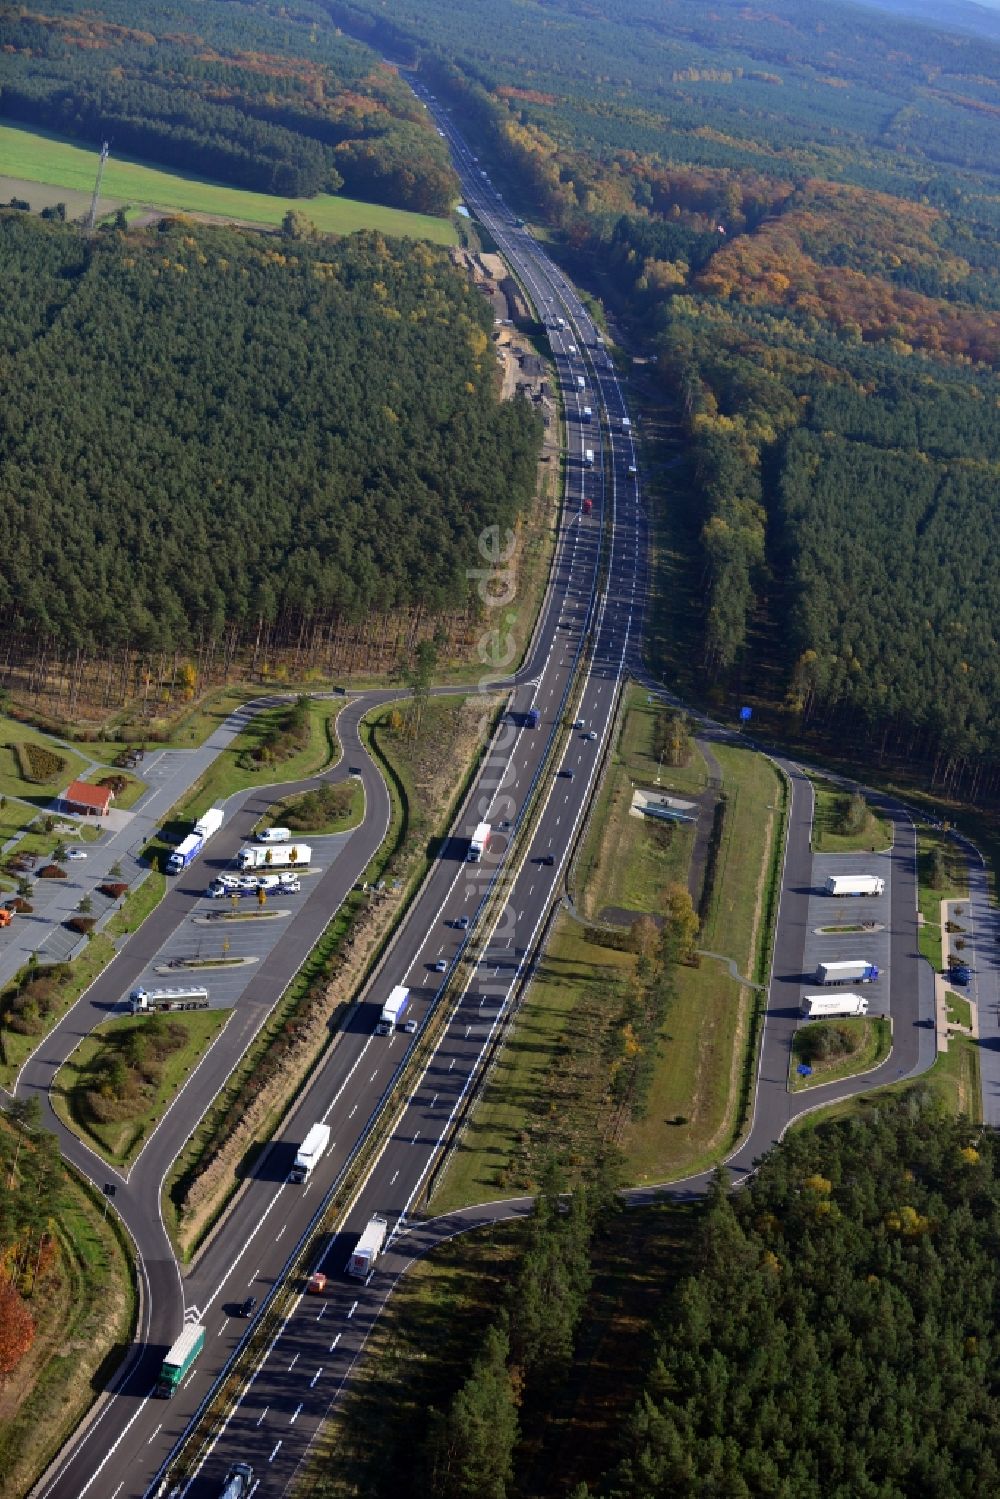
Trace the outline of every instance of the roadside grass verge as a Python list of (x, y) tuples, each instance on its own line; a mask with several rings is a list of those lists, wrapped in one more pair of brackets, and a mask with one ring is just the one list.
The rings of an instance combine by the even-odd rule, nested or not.
[(308, 834), (320, 835), (340, 833), (360, 825), (364, 817), (365, 801), (363, 783), (358, 779), (350, 778), (344, 782), (294, 796), (273, 804), (261, 822), (260, 829), (287, 826), (295, 834), (301, 836)]
[(142, 881), (124, 900), (119, 908), (109, 919), (104, 929), (107, 935), (115, 939), (129, 935), (135, 931), (158, 904), (166, 892), (167, 885), (166, 876), (156, 870), (150, 870)]
[(159, 1031), (176, 1043), (155, 1058), (144, 1055), (140, 1070), (129, 1067), (126, 1072), (136, 1076), (137, 1084), (122, 1118), (105, 1121), (97, 1119), (87, 1101), (88, 1090), (99, 1089), (114, 1067), (130, 1055), (132, 1047), (152, 1037), (153, 1016), (128, 1016), (103, 1023), (81, 1042), (57, 1073), (52, 1091), (53, 1106), (65, 1123), (112, 1164), (126, 1168), (139, 1153), (147, 1137), (191, 1071), (230, 1018), (232, 1010), (213, 1010), (165, 1015)]
[(843, 832), (842, 821), (848, 795), (827, 781), (812, 777), (815, 799), (815, 811), (812, 834), (813, 853), (845, 853), (886, 849), (891, 846), (892, 838), (891, 824), (866, 806), (864, 821), (856, 832)]
[[(70, 1435), (127, 1351), (134, 1330), (137, 1305), (132, 1259), (114, 1214), (107, 1215), (92, 1189), (64, 1164), (58, 1216), (51, 1222), (58, 1253), (52, 1270), (28, 1305), (37, 1325), (34, 1344), (0, 1391), (0, 1499), (22, 1499)], [(0, 1130), (12, 1131), (0, 1115)]]
[[(175, 172), (112, 154), (105, 169), (101, 191), (110, 199), (177, 212), (204, 214), (255, 225), (279, 226), (289, 209), (302, 212), (321, 232), (340, 235), (371, 228), (389, 235), (428, 240), (448, 246), (458, 239), (450, 219), (443, 219), (322, 193), (313, 198), (283, 198), (222, 185), (187, 173)], [(91, 193), (97, 160), (94, 150), (79, 146), (51, 133), (4, 124), (0, 128), (0, 156), (8, 176)]]
[(911, 1093), (915, 1099), (928, 1098), (950, 1115), (965, 1115), (974, 1123), (981, 1123), (982, 1113), (978, 1042), (957, 1033), (949, 1035), (947, 1051), (941, 1052), (930, 1068), (918, 1078), (890, 1084), (819, 1109), (794, 1121), (791, 1127), (795, 1129), (815, 1128), (832, 1120), (866, 1114), (894, 1095)]
[(969, 1000), (949, 990), (946, 994), (947, 1017), (949, 1021), (967, 1029), (971, 1028), (972, 1018), (971, 1005)]
[(932, 828), (919, 828), (917, 837), (918, 909), (923, 919), (918, 928), (919, 950), (936, 971), (942, 971), (944, 963), (941, 938), (940, 905), (942, 900), (959, 900), (968, 898), (968, 885), (965, 853), (946, 835)]
[[(819, 1021), (797, 1030), (789, 1064), (789, 1087), (792, 1092), (800, 1092), (851, 1076), (871, 1071), (885, 1060), (891, 1050), (892, 1028), (888, 1017), (874, 1016), (839, 1019), (835, 1022), (837, 1031), (850, 1040), (849, 1050), (821, 1059), (807, 1052), (813, 1039), (810, 1034), (814, 1026), (824, 1026), (826, 1022)], [(803, 1077), (796, 1071), (801, 1062), (812, 1066), (812, 1074)]]

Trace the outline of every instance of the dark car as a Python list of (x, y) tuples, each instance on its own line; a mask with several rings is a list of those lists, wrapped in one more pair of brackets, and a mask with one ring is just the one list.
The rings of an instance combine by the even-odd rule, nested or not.
[(551, 854), (541, 855), (538, 862), (543, 866), (554, 866), (554, 856)]
[(964, 965), (953, 965), (949, 971), (949, 977), (952, 982), (964, 986), (968, 984), (971, 978), (971, 970), (968, 966)]
[(258, 1300), (257, 1296), (247, 1296), (241, 1303), (239, 1309), (239, 1315), (247, 1318), (251, 1316), (256, 1308)]

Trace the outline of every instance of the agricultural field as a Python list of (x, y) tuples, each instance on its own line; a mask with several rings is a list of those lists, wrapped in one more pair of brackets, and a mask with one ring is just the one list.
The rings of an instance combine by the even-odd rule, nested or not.
[[(184, 173), (175, 172), (111, 155), (106, 166), (102, 184), (102, 204), (105, 210), (123, 205), (195, 215), (261, 227), (278, 227), (289, 210), (300, 212), (322, 233), (345, 235), (364, 229), (376, 229), (388, 235), (427, 240), (446, 245), (458, 243), (452, 221), (327, 194), (319, 194), (314, 198), (285, 198), (229, 187)], [(0, 155), (10, 179), (73, 191), (75, 205), (82, 213), (89, 202), (97, 172), (97, 153), (48, 133), (0, 124)], [(7, 196), (22, 195), (16, 185)], [(71, 216), (74, 204), (64, 198)]]

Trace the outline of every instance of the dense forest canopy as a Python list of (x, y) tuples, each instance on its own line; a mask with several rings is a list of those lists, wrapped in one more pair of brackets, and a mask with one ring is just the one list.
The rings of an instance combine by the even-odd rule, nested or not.
[(540, 423), (527, 403), (498, 398), (491, 310), (441, 250), (366, 234), (319, 245), (173, 222), (155, 231), (106, 232), (87, 240), (72, 228), (8, 211), (0, 221), (0, 610), (6, 624), (98, 650), (128, 641), (138, 649), (184, 648), (204, 630), (333, 614), (357, 618), (376, 608), (462, 609), (471, 597), (466, 569), (477, 566), (477, 540), (486, 525), (509, 526), (532, 493)]
[(406, 85), (364, 45), (338, 34), (318, 4), (302, 0), (292, 8), (262, 0), (230, 0), (206, 5), (202, 0), (43, 0), (39, 8), (0, 14), (0, 118), (36, 125), (96, 144), (108, 138), (117, 152), (193, 171), (240, 187), (295, 197), (333, 191), (426, 213), (447, 215), (458, 188), (442, 143)]
[(793, 1134), (769, 1156), (749, 1190), (730, 1200), (718, 1193), (702, 1228), (698, 1269), (666, 1300), (644, 1395), (630, 1424), (623, 1463), (599, 1491), (614, 1499), (659, 1499), (663, 1495), (725, 1494), (744, 1499), (952, 1499), (996, 1493), (1000, 1487), (1000, 1418), (996, 1374), (1000, 1192), (996, 1139), (909, 1099), (872, 1112), (871, 1117)]
[[(996, 762), (1000, 707), (995, 622), (1000, 616), (995, 517), (1000, 340), (1000, 43), (845, 4), (779, 0), (763, 9), (725, 0), (707, 9), (697, 0), (608, 0), (586, 8), (565, 0), (473, 0), (458, 11), (444, 0), (396, 0), (390, 19), (374, 0), (324, 0), (345, 27), (399, 54), (410, 51), (471, 132), (519, 184), (529, 205), (558, 228), (569, 265), (590, 276), (657, 355), (665, 386), (684, 408), (693, 471), (690, 530), (700, 538), (692, 572), (705, 578), (699, 684), (723, 694), (760, 690), (793, 729), (843, 730), (977, 784), (981, 756)], [(669, 503), (685, 503), (674, 484)]]

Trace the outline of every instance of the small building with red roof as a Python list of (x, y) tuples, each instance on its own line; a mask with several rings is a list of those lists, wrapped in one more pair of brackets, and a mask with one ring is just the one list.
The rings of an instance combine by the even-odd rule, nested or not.
[(62, 810), (71, 814), (88, 816), (103, 817), (107, 815), (114, 797), (114, 791), (107, 786), (93, 785), (76, 779), (59, 798)]

